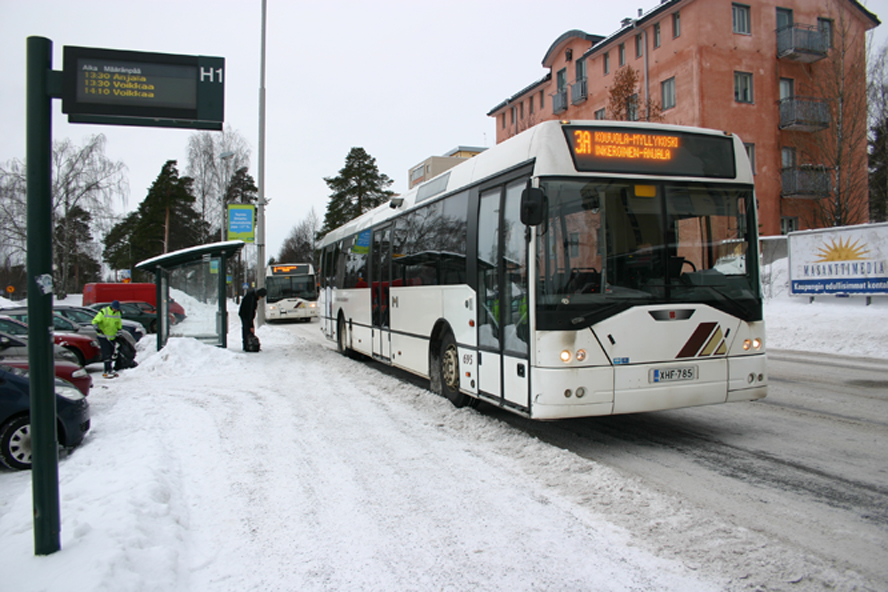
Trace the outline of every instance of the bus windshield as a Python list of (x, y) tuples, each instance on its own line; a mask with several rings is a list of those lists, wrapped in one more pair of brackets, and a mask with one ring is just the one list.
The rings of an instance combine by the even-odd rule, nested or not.
[(704, 303), (747, 321), (762, 319), (758, 272), (757, 244), (749, 238), (755, 236), (753, 187), (719, 184), (591, 179), (543, 180), (540, 185), (548, 200), (548, 218), (537, 230), (537, 330), (575, 329), (585, 327), (636, 305)]
[(268, 303), (274, 303), (285, 299), (298, 298), (309, 301), (316, 301), (318, 296), (316, 284), (314, 275), (300, 275), (298, 276), (270, 276), (266, 278), (266, 284), (267, 294), (266, 299)]

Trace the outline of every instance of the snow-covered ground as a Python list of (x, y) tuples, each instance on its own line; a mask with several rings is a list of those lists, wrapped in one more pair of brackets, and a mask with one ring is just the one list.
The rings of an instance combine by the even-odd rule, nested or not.
[[(310, 327), (262, 326), (263, 353), (241, 353), (235, 316), (227, 351), (180, 337), (157, 353), (152, 337), (139, 342), (139, 366), (108, 382), (98, 374), (90, 398), (93, 425), (83, 445), (60, 458), (62, 551), (46, 557), (34, 557), (30, 474), (0, 470), (0, 590), (226, 591), (429, 590), (817, 590), (825, 580), (836, 590), (853, 589), (853, 577), (826, 573), (814, 589), (805, 586), (806, 559), (764, 549), (753, 533), (731, 527), (610, 468), (545, 443), (474, 410), (456, 408), (422, 388), (377, 371), (373, 365), (341, 357), (321, 338), (317, 322)], [(877, 299), (870, 307), (857, 299), (789, 299), (777, 279), (766, 307), (769, 347), (888, 359), (888, 301)], [(702, 539), (693, 555), (675, 545), (663, 545), (662, 529), (699, 528)], [(637, 511), (633, 529), (615, 526), (608, 511)]]

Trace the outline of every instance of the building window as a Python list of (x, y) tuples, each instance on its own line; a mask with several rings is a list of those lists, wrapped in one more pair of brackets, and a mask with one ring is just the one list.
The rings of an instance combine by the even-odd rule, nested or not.
[(751, 35), (750, 6), (735, 3), (732, 5), (733, 17), (733, 32), (740, 34)]
[(604, 73), (605, 75), (609, 74), (610, 71), (609, 52), (605, 52), (604, 56), (603, 57), (603, 67)]
[(743, 143), (750, 163), (750, 165), (754, 176), (756, 174), (755, 151), (755, 145), (750, 143)]
[(823, 18), (818, 18), (818, 28), (824, 39), (827, 48), (833, 48), (833, 22), (831, 19)]
[(642, 57), (644, 44), (643, 43), (643, 36), (639, 33), (635, 38), (636, 58)]
[(516, 111), (514, 106), (513, 105), (510, 109), (511, 118), (510, 123), (513, 124), (516, 122)]
[(735, 85), (734, 89), (735, 101), (743, 103), (753, 103), (753, 78), (751, 73), (741, 72), (735, 72), (734, 75)]
[(505, 129), (506, 125), (506, 112), (504, 111), (501, 115), (501, 125), (502, 129)]
[(530, 95), (529, 102), (529, 113), (532, 115), (534, 112), (534, 97)]
[(580, 232), (572, 232), (569, 234), (570, 256), (572, 258), (579, 257)]
[(556, 77), (556, 89), (558, 93), (562, 92), (566, 89), (567, 83), (566, 73), (566, 69), (562, 69), (557, 72)]
[(793, 11), (789, 9), (781, 8), (777, 8), (776, 11), (777, 26), (777, 30), (779, 31), (785, 28), (792, 26), (794, 21), (793, 15)]
[(676, 38), (680, 36), (680, 12), (675, 12), (672, 16), (673, 38)]
[(621, 67), (625, 65), (626, 61), (625, 44), (620, 44), (618, 50), (619, 62), (619, 66)]
[(586, 59), (580, 59), (576, 61), (576, 65), (575, 74), (576, 81), (581, 81), (586, 79)]
[(637, 93), (630, 96), (627, 100), (627, 117), (628, 121), (639, 121), (638, 108), (638, 97)]
[(795, 96), (794, 87), (794, 79), (782, 78), (779, 81), (779, 99), (790, 99)]
[(781, 150), (781, 163), (783, 169), (792, 169), (796, 167), (796, 152), (795, 148), (789, 147), (783, 147)]
[(661, 91), (662, 109), (665, 110), (673, 108), (676, 104), (675, 87), (675, 77), (673, 77), (661, 83)]
[(661, 44), (661, 32), (660, 23), (655, 23), (653, 27), (654, 48), (659, 48)]
[(602, 108), (594, 112), (594, 119), (597, 120), (605, 120), (606, 118), (606, 108)]
[(522, 101), (519, 105), (519, 119), (524, 119), (524, 102)]
[(544, 92), (545, 91), (541, 90), (539, 96), (539, 105), (541, 110), (545, 108), (544, 99)]
[(797, 217), (781, 217), (781, 234), (785, 235), (791, 232), (796, 232), (799, 228), (799, 223)]

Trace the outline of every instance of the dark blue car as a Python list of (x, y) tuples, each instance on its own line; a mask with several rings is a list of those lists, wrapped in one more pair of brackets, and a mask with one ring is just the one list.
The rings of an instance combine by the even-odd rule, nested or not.
[[(12, 469), (30, 469), (32, 453), (31, 440), (29, 382), (25, 371), (0, 364), (0, 463)], [(58, 443), (63, 447), (73, 447), (80, 443), (91, 426), (88, 401), (79, 390), (71, 384), (62, 380), (57, 380), (55, 385)]]

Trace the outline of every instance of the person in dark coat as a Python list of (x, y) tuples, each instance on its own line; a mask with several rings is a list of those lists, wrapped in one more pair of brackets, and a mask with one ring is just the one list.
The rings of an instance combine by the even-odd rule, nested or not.
[(242, 331), (243, 349), (247, 352), (250, 336), (255, 333), (254, 320), (258, 304), (261, 299), (266, 296), (267, 292), (265, 288), (259, 288), (258, 290), (248, 289), (241, 302), (239, 310), (239, 314), (242, 324)]

